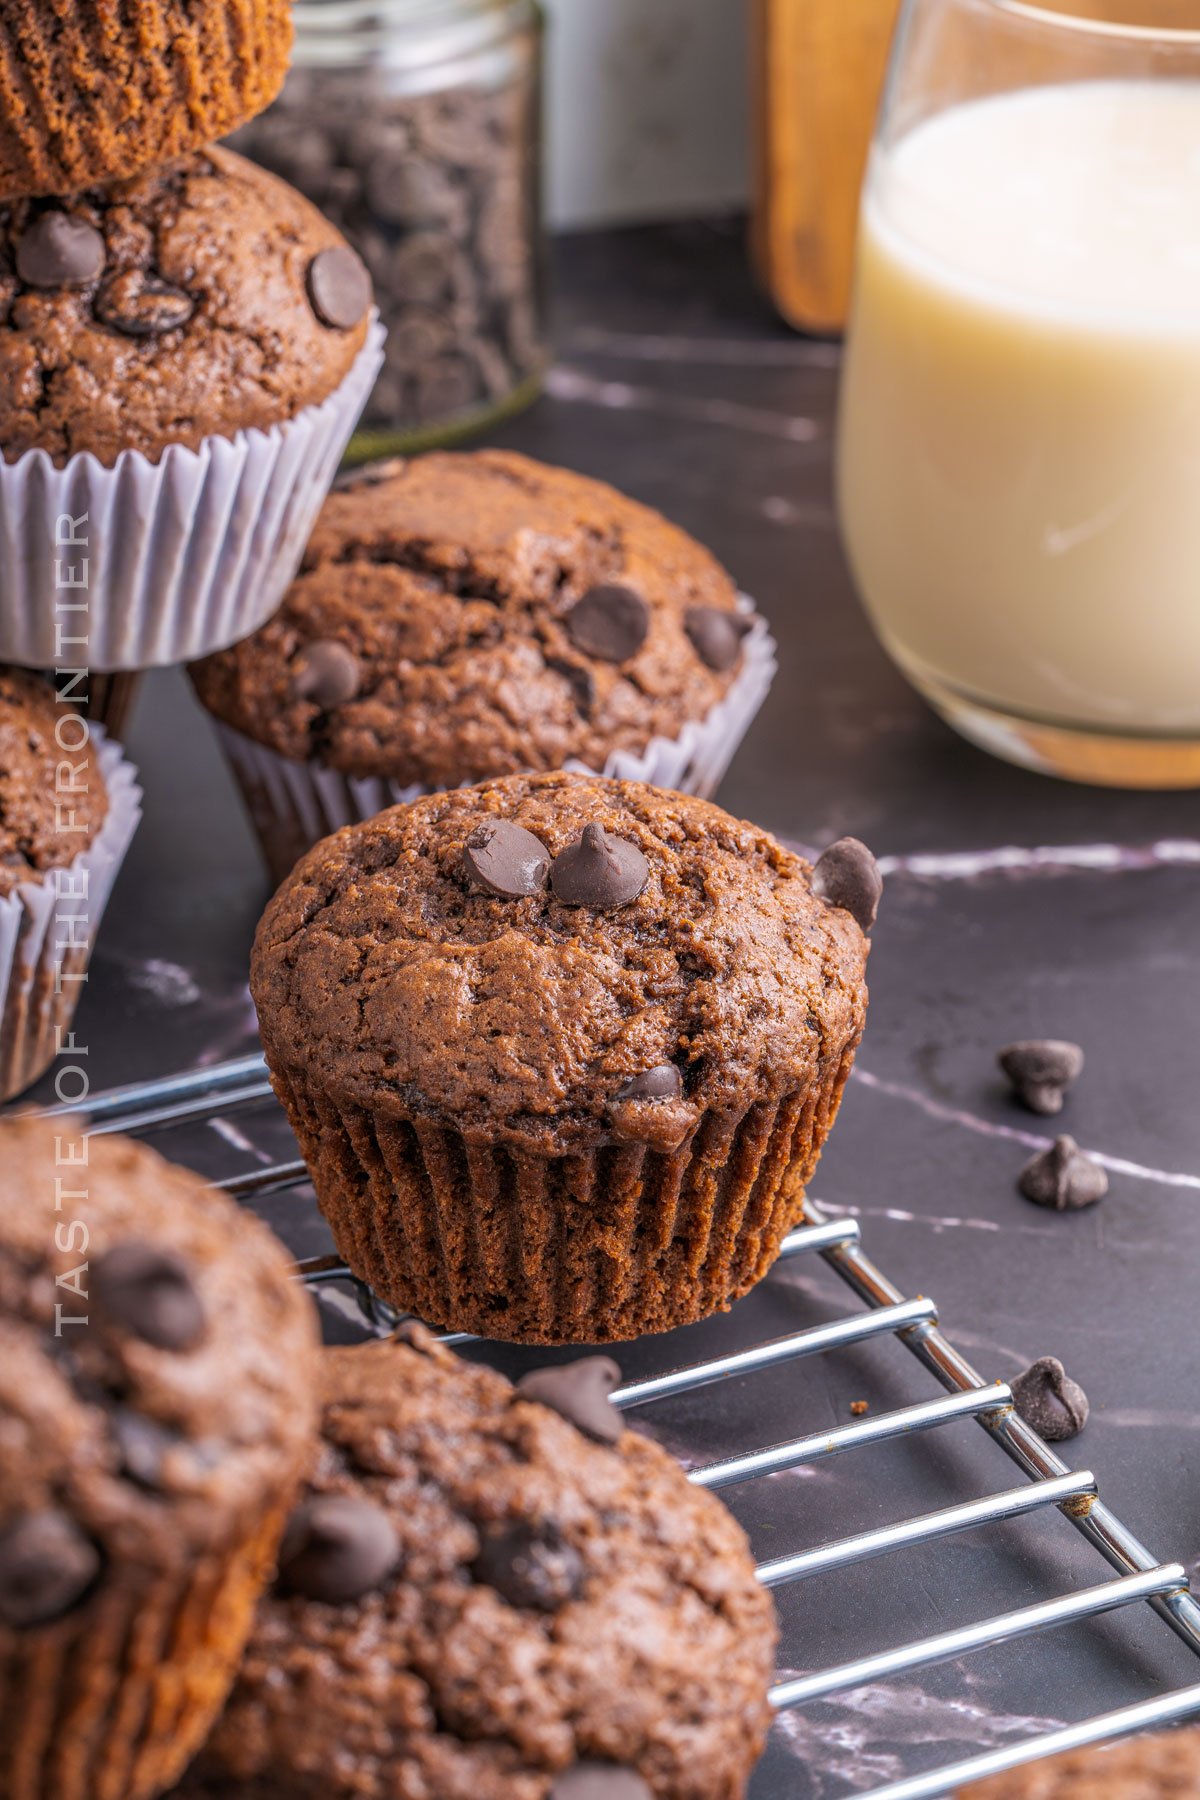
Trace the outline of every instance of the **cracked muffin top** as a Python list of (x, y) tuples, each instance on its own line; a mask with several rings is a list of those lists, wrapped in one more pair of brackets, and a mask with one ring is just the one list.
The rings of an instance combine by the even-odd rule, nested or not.
[(6, 1628), (21, 1630), (61, 1617), (122, 1569), (173, 1571), (244, 1537), (297, 1480), (314, 1436), (316, 1328), (312, 1305), (271, 1233), (243, 1209), (142, 1145), (117, 1137), (84, 1138), (78, 1122), (20, 1117), (0, 1123), (0, 1654)]
[(59, 718), (71, 709), (57, 700), (53, 687), (41, 677), (20, 669), (0, 665), (0, 897), (10, 895), (20, 884), (42, 881), (50, 870), (68, 865), (94, 842), (109, 811), (106, 787), (94, 744), (90, 739), (80, 749), (60, 747), (55, 734)]
[(764, 832), (699, 799), (604, 778), (554, 774), (517, 777), (423, 798), (337, 832), (304, 857), (267, 908), (256, 935), (250, 980), (269, 1062), (336, 1100), (406, 1117), (423, 1113), (486, 1136), (510, 1134), (555, 1152), (600, 1141), (681, 1142), (705, 1108), (739, 1109), (822, 1080), (856, 1045), (865, 1020), (867, 939), (852, 913), (815, 892), (811, 867)]
[(314, 758), (347, 774), (439, 788), (531, 769), (559, 769), (574, 759), (599, 772), (617, 749), (641, 753), (655, 735), (673, 738), (722, 699), (742, 667), (751, 617), (739, 609), (735, 585), (709, 552), (660, 515), (600, 482), (505, 451), (479, 451), (388, 462), (349, 478), (327, 501), (300, 571), (279, 612), (251, 638), (192, 667), (199, 698), (219, 719), (291, 760)]
[(289, 186), (229, 151), (210, 149), (119, 183), (55, 201), (21, 200), (0, 208), (0, 453), (9, 462), (38, 447), (58, 464), (87, 451), (108, 467), (128, 448), (154, 461), (171, 443), (196, 448), (207, 437), (274, 425), (325, 399), (344, 379), (366, 338), (371, 293), (364, 267), (333, 226)]
[(324, 1436), (314, 1473), (285, 1537), (278, 1589), (263, 1602), (238, 1683), (200, 1769), (183, 1792), (287, 1793), (299, 1800), (435, 1795), (441, 1800), (553, 1800), (592, 1791), (579, 1778), (597, 1764), (628, 1800), (736, 1800), (763, 1743), (776, 1638), (772, 1601), (756, 1581), (745, 1535), (720, 1502), (692, 1484), (665, 1451), (622, 1425), (606, 1397), (614, 1366), (599, 1358), (529, 1378), (515, 1389), (498, 1373), (462, 1362), (417, 1326), (398, 1341), (323, 1353)]

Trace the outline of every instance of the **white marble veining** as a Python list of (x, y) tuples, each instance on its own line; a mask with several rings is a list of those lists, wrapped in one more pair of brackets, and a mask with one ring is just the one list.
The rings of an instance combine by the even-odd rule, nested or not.
[(758, 341), (706, 338), (648, 333), (629, 333), (597, 327), (577, 326), (566, 334), (566, 342), (574, 353), (609, 356), (635, 361), (745, 368), (815, 368), (836, 369), (840, 362), (840, 346), (826, 341), (794, 337)]
[(612, 410), (643, 412), (684, 422), (716, 426), (795, 443), (810, 444), (823, 436), (821, 426), (812, 419), (716, 398), (673, 393), (640, 384), (600, 379), (576, 368), (559, 363), (547, 373), (545, 390), (557, 400)]

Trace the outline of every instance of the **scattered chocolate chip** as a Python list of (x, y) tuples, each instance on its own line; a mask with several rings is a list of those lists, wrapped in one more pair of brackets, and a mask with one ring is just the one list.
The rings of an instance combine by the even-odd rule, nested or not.
[(83, 287), (97, 279), (104, 269), (106, 253), (104, 239), (100, 232), (86, 221), (61, 211), (52, 210), (43, 213), (26, 229), (16, 249), (16, 267), (19, 278), (29, 286), (44, 289)]
[(347, 246), (336, 246), (317, 252), (309, 266), (307, 284), (309, 299), (319, 320), (331, 328), (346, 331), (354, 329), (361, 321), (371, 303), (372, 287), (366, 267), (356, 253)]
[(161, 280), (148, 279), (141, 270), (127, 270), (113, 277), (100, 288), (95, 298), (95, 313), (104, 325), (127, 336), (138, 338), (154, 338), (185, 326), (193, 316), (196, 303), (190, 294)]
[(552, 1521), (537, 1526), (522, 1522), (483, 1536), (480, 1551), (473, 1565), (474, 1578), (491, 1587), (512, 1606), (553, 1612), (577, 1597), (583, 1584), (583, 1561)]
[(1010, 1382), (1014, 1405), (1021, 1417), (1048, 1443), (1074, 1438), (1086, 1425), (1090, 1409), (1087, 1397), (1081, 1387), (1067, 1376), (1061, 1361), (1052, 1357), (1042, 1357)]
[(323, 711), (345, 704), (357, 696), (361, 685), (362, 673), (359, 660), (351, 650), (336, 640), (317, 640), (301, 648), (291, 667), (292, 694), (298, 699), (310, 701)]
[(636, 1771), (613, 1764), (587, 1761), (578, 1763), (556, 1778), (549, 1792), (548, 1800), (653, 1800), (652, 1790)]
[(391, 457), (342, 472), (333, 483), (333, 491), (344, 492), (363, 490), (386, 484), (406, 466), (406, 459), (402, 457)]
[(752, 628), (752, 619), (745, 615), (710, 606), (691, 606), (684, 615), (684, 629), (702, 662), (714, 672), (725, 673), (734, 667), (741, 653), (742, 640)]
[(590, 715), (595, 702), (595, 682), (591, 671), (586, 667), (561, 658), (546, 656), (546, 666), (562, 676), (571, 687), (578, 710), (585, 716)]
[(496, 819), (481, 824), (469, 836), (462, 850), (463, 867), (470, 881), (479, 890), (494, 897), (514, 899), (538, 893), (545, 887), (550, 864), (549, 851), (534, 834), (508, 820)]
[(121, 1407), (115, 1411), (113, 1417), (113, 1431), (120, 1457), (122, 1474), (136, 1485), (151, 1491), (157, 1491), (161, 1488), (164, 1463), (168, 1454), (180, 1441), (177, 1435), (167, 1430), (130, 1408)]
[(395, 1568), (401, 1552), (397, 1531), (386, 1513), (373, 1503), (348, 1496), (323, 1496), (304, 1501), (290, 1517), (280, 1554), (280, 1578), (286, 1589), (301, 1596), (335, 1605), (348, 1603), (381, 1586)]
[(24, 1515), (0, 1531), (0, 1622), (18, 1630), (46, 1624), (66, 1614), (84, 1597), (99, 1573), (101, 1559), (96, 1548), (72, 1520), (60, 1512), (49, 1510)]
[(205, 1313), (187, 1264), (176, 1253), (142, 1241), (130, 1240), (105, 1253), (93, 1264), (91, 1294), (97, 1307), (111, 1323), (159, 1349), (182, 1353), (196, 1348), (206, 1333)]
[(1017, 1184), (1022, 1195), (1034, 1203), (1058, 1210), (1082, 1209), (1098, 1201), (1108, 1192), (1108, 1178), (1104, 1168), (1079, 1149), (1074, 1139), (1067, 1135), (1059, 1135), (1051, 1148), (1033, 1157), (1020, 1172)]
[(550, 869), (550, 883), (557, 898), (565, 904), (601, 908), (617, 907), (631, 902), (643, 891), (649, 874), (649, 866), (642, 852), (632, 842), (609, 833), (600, 824), (587, 824), (579, 837), (566, 846), (554, 859)]
[(625, 1430), (621, 1414), (609, 1397), (620, 1380), (620, 1369), (616, 1362), (606, 1356), (592, 1356), (567, 1364), (536, 1370), (521, 1377), (516, 1384), (516, 1392), (521, 1398), (539, 1402), (560, 1414), (586, 1435), (604, 1443), (615, 1443)]
[(853, 837), (843, 837), (827, 848), (818, 859), (813, 872), (812, 889), (823, 901), (850, 912), (865, 934), (870, 932), (876, 920), (882, 889), (882, 880), (875, 858), (865, 844)]
[(1064, 1040), (1024, 1040), (1008, 1045), (998, 1053), (999, 1065), (1012, 1084), (1017, 1096), (1029, 1110), (1042, 1115), (1052, 1115), (1061, 1112), (1066, 1089), (1077, 1079), (1083, 1068), (1084, 1056), (1080, 1046)]
[(633, 657), (645, 641), (649, 628), (649, 608), (640, 594), (628, 587), (617, 584), (601, 584), (588, 589), (565, 615), (564, 622), (568, 635), (579, 650), (601, 660), (619, 664)]
[(673, 1062), (656, 1065), (629, 1079), (618, 1092), (617, 1100), (647, 1100), (676, 1099), (682, 1096), (683, 1084), (681, 1072)]

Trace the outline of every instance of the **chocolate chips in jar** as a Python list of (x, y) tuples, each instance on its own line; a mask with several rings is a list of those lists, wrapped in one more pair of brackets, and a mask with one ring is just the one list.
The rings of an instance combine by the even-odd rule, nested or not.
[(539, 207), (539, 29), (533, 0), (450, 0), (433, 25), (396, 0), (379, 0), (333, 32), (323, 0), (297, 0), (297, 62), (276, 105), (237, 134), (233, 146), (303, 191), (339, 226), (367, 264), (388, 335), (385, 365), (362, 422), (378, 450), (432, 434), (483, 420), (535, 386), (545, 358)]

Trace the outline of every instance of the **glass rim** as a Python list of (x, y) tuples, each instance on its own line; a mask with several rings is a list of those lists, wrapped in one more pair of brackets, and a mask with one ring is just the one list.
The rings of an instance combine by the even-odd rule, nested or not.
[(1200, 48), (1200, 24), (1193, 28), (1145, 25), (1099, 19), (1055, 10), (1053, 6), (1034, 0), (970, 0), (973, 4), (1055, 30), (1073, 32), (1088, 37), (1145, 44), (1154, 43)]

